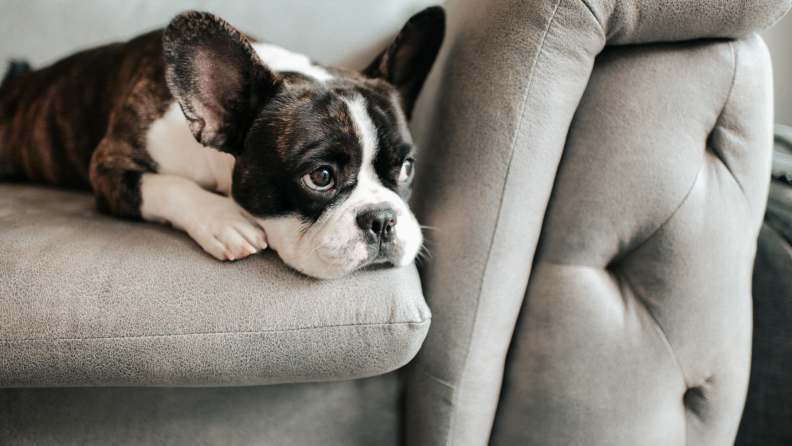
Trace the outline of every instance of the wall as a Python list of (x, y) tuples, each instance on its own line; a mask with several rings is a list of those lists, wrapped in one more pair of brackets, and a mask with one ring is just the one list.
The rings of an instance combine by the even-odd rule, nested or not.
[(773, 65), (775, 95), (775, 122), (781, 124), (792, 126), (792, 11), (770, 28), (760, 33), (765, 40), (770, 51)]
[(5, 70), (5, 63), (10, 57), (28, 59), (35, 68), (55, 61), (77, 50), (115, 41), (123, 41), (149, 30), (165, 27), (173, 16), (185, 10), (200, 10), (214, 12), (242, 31), (300, 53), (306, 54), (323, 64), (345, 66), (351, 68), (363, 68), (388, 44), (410, 15), (440, 0), (339, 0), (327, 1), (305, 0), (147, 0), (124, 1), (91, 0), (0, 0), (0, 77)]

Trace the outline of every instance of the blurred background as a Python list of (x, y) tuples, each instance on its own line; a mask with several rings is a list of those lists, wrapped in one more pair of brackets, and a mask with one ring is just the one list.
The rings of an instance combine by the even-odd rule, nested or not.
[(771, 53), (773, 68), (775, 90), (774, 94), (775, 102), (775, 122), (781, 124), (792, 126), (792, 13), (787, 13), (780, 21), (770, 28), (760, 33), (765, 40)]
[[(323, 64), (362, 69), (390, 40), (382, 38), (384, 28), (392, 34), (399, 32), (392, 17), (402, 16), (406, 20), (410, 15), (439, 0), (337, 0), (322, 2), (310, 2), (298, 0), (158, 0), (129, 2), (101, 0), (0, 0), (0, 71), (4, 71), (5, 61), (13, 57), (27, 59), (36, 67), (52, 62), (77, 50), (133, 37), (146, 31), (164, 27), (174, 15), (185, 10), (195, 9), (216, 12), (237, 28), (254, 36), (308, 55)], [(792, 126), (792, 14), (787, 14), (782, 20), (761, 34), (770, 49), (774, 66), (776, 123)], [(337, 8), (339, 2), (356, 4), (356, 15), (341, 14), (351, 8)], [(321, 14), (299, 14), (304, 8), (322, 8)], [(300, 33), (292, 32), (297, 27)]]
[[(386, 46), (398, 31), (403, 21), (393, 19), (401, 16), (405, 21), (413, 14), (430, 5), (437, 4), (439, 0), (330, 0), (323, 2), (295, 0), (155, 0), (130, 2), (101, 0), (0, 0), (0, 71), (4, 72), (6, 61), (11, 58), (27, 59), (35, 68), (51, 63), (78, 50), (116, 41), (123, 41), (148, 31), (165, 27), (174, 16), (186, 10), (198, 10), (216, 13), (236, 28), (255, 37), (310, 56), (322, 64), (344, 66), (350, 68), (363, 68)], [(383, 38), (383, 29), (392, 33), (389, 38)], [(313, 14), (300, 14), (307, 8), (312, 8)], [(337, 7), (341, 3), (347, 3), (344, 8)], [(353, 15), (349, 14), (350, 9), (358, 12)], [(317, 14), (316, 8), (323, 9)]]

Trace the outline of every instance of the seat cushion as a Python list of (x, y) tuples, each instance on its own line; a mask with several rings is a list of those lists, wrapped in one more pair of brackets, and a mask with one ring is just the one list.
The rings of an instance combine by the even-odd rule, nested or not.
[(402, 366), (414, 356), (428, 331), (430, 314), (422, 295), (419, 278), (414, 267), (367, 269), (336, 280), (317, 280), (302, 275), (284, 265), (274, 252), (268, 251), (235, 262), (219, 262), (207, 254), (185, 234), (162, 225), (122, 220), (96, 212), (91, 194), (20, 184), (0, 184), (0, 386), (175, 385), (247, 385), (349, 379), (381, 374)]
[(236, 387), (184, 388), (105, 387), (101, 388), (28, 388), (0, 389), (0, 444), (7, 446), (84, 446), (93, 445), (138, 446), (162, 445), (175, 446), (400, 446), (401, 387), (398, 372), (365, 379), (318, 383)]

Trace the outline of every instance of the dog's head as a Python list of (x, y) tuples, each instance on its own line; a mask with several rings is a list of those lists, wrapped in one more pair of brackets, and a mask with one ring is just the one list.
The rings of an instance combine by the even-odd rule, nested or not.
[(197, 141), (235, 157), (231, 196), (263, 225), (270, 245), (287, 264), (308, 275), (323, 278), (336, 277), (371, 263), (388, 263), (399, 266), (412, 263), (422, 244), (421, 229), (406, 204), (412, 188), (415, 152), (407, 123), (419, 92), (439, 50), (444, 35), (445, 17), (442, 8), (432, 7), (412, 17), (393, 42), (362, 72), (320, 67), (309, 62), (306, 57), (284, 51), (269, 44), (255, 44), (218, 17), (206, 13), (188, 12), (175, 18), (165, 32), (164, 44), (169, 88), (179, 102)]

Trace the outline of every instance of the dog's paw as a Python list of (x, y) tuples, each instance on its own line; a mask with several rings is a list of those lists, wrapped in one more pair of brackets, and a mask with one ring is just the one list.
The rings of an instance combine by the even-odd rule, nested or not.
[(225, 203), (213, 203), (210, 209), (205, 209), (202, 218), (196, 220), (186, 229), (188, 234), (208, 253), (220, 260), (234, 260), (244, 258), (268, 247), (266, 234), (250, 215), (230, 199), (224, 199)]

